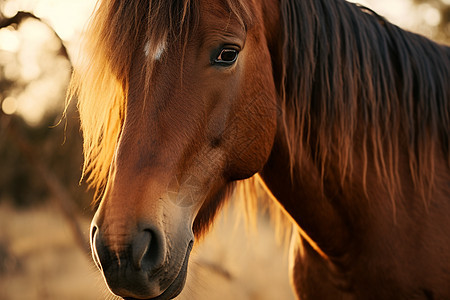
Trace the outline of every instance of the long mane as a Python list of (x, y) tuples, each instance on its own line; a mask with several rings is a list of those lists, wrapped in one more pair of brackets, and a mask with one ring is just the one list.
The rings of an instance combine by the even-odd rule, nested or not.
[[(282, 82), (279, 88), (283, 107), (283, 116), (292, 169), (300, 163), (300, 157), (309, 156), (324, 170), (336, 156), (342, 182), (352, 173), (356, 144), (361, 144), (366, 175), (368, 162), (372, 160), (378, 175), (386, 184), (392, 196), (398, 193), (399, 182), (398, 159), (401, 151), (406, 151), (413, 180), (422, 192), (432, 185), (436, 149), (441, 149), (450, 166), (450, 111), (449, 107), (450, 91), (450, 50), (418, 35), (403, 31), (367, 9), (339, 0), (282, 0), (280, 6), (284, 33), (282, 65)], [(166, 41), (169, 36), (178, 37), (188, 33), (195, 25), (197, 16), (195, 0), (166, 1), (162, 0), (105, 0), (98, 3), (83, 44), (84, 54), (74, 73), (68, 95), (69, 99), (77, 95), (83, 135), (85, 161), (83, 173), (100, 193), (107, 180), (109, 169), (124, 121), (131, 65), (135, 52), (143, 50), (144, 40), (149, 46), (149, 57), (156, 53), (158, 44)], [(242, 20), (249, 16), (244, 0), (227, 0), (230, 9)], [(150, 76), (152, 63), (150, 58), (143, 68), (144, 76)], [(363, 140), (355, 141), (358, 134)]]
[[(336, 165), (342, 183), (352, 174), (354, 158), (362, 152), (363, 179), (365, 183), (369, 162), (374, 167), (379, 178), (386, 186), (392, 199), (400, 195), (399, 160), (402, 151), (406, 152), (412, 179), (418, 191), (425, 198), (432, 188), (435, 163), (443, 157), (450, 167), (450, 48), (439, 45), (419, 35), (402, 30), (367, 8), (343, 1), (317, 0), (296, 1), (284, 0), (280, 4), (284, 28), (283, 63), (283, 83), (281, 89), (283, 100), (284, 124), (290, 152), (291, 169), (300, 164), (299, 158), (305, 155), (314, 160), (323, 177), (328, 166)], [(443, 153), (441, 157), (436, 158), (436, 153)]]

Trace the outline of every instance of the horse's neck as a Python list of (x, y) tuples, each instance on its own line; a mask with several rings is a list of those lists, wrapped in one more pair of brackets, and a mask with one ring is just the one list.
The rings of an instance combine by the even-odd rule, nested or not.
[[(306, 160), (302, 162), (302, 170), (298, 170), (294, 169), (294, 174), (301, 174), (296, 178), (292, 180), (289, 164), (288, 150), (280, 133), (275, 140), (274, 147), (268, 161), (263, 170), (260, 174), (265, 183), (272, 193), (291, 216), (296, 221), (299, 226), (303, 236), (320, 254), (337, 258), (346, 254), (350, 239), (350, 230), (348, 226), (348, 221), (342, 211), (344, 208), (338, 194), (328, 197), (323, 193), (321, 176), (319, 172), (312, 163)], [(333, 181), (327, 183), (329, 189), (332, 189)]]

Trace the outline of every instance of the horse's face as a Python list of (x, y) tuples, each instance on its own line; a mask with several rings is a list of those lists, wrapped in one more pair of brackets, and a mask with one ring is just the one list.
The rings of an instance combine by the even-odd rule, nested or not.
[[(195, 233), (201, 232), (213, 216), (228, 184), (234, 180), (247, 178), (262, 168), (270, 153), (276, 129), (276, 94), (272, 74), (271, 60), (264, 31), (261, 7), (250, 7), (254, 13), (252, 25), (245, 28), (224, 4), (200, 2), (198, 26), (189, 33), (186, 43), (169, 42), (152, 47), (158, 49), (153, 54), (144, 40), (141, 49), (137, 50), (132, 68), (125, 121), (115, 155), (104, 197), (94, 218), (92, 228), (92, 245), (95, 261), (101, 269), (111, 290), (122, 297), (145, 299), (149, 298), (168, 299), (177, 295), (183, 288), (186, 276), (187, 264)], [(149, 90), (145, 91), (141, 67), (146, 59), (155, 59)]]

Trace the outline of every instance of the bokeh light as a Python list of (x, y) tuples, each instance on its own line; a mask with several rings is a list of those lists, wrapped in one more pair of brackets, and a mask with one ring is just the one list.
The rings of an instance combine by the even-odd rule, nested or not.
[(0, 29), (0, 50), (11, 52), (16, 52), (19, 50), (20, 46), (20, 40), (15, 29), (10, 26), (8, 26), (8, 27)]
[(8, 97), (4, 99), (2, 103), (2, 109), (3, 113), (8, 114), (6, 115), (11, 115), (15, 113), (17, 109), (17, 100), (13, 97)]
[[(1, 2), (2, 13), (7, 17), (12, 17), (19, 11), (31, 12), (44, 22), (28, 18), (18, 26), (10, 26), (0, 30), (0, 62), (3, 67), (1, 77), (15, 84), (7, 90), (2, 90), (0, 101), (4, 112), (14, 113), (22, 116), (27, 123), (33, 126), (38, 125), (49, 112), (57, 110), (62, 111), (65, 92), (71, 71), (71, 65), (67, 58), (60, 55), (61, 41), (67, 49), (70, 55), (77, 50), (79, 37), (86, 22), (92, 12), (95, 1), (87, 0), (10, 0)], [(15, 99), (13, 110), (11, 99)], [(61, 38), (60, 41), (55, 33)]]
[(4, 58), (3, 71), (4, 78), (14, 82), (14, 86), (8, 91), (3, 91), (3, 98), (13, 97), (17, 100), (14, 112), (22, 116), (27, 123), (33, 126), (38, 125), (48, 112), (54, 111), (57, 109), (62, 110), (64, 103), (63, 97), (71, 71), (71, 66), (67, 59), (59, 54), (61, 43), (47, 26), (40, 21), (29, 19), (21, 23), (16, 30), (7, 29), (0, 37), (0, 56)]
[(438, 26), (441, 22), (441, 14), (439, 10), (431, 5), (427, 3), (423, 3), (425, 4), (420, 4), (417, 9), (422, 12), (422, 18), (423, 22), (430, 26)]

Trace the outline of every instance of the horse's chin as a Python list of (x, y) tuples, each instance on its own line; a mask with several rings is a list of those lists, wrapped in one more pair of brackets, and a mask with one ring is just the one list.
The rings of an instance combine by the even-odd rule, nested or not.
[(176, 297), (180, 294), (184, 287), (186, 281), (187, 275), (187, 268), (191, 250), (192, 250), (193, 242), (191, 241), (187, 249), (186, 255), (184, 259), (183, 263), (178, 274), (174, 280), (169, 286), (163, 293), (156, 297), (144, 298), (140, 298), (124, 297), (125, 300), (168, 300), (172, 299)]

